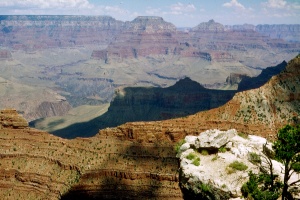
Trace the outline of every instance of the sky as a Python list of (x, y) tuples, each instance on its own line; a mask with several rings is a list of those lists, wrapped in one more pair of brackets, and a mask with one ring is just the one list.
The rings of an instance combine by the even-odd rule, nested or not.
[(130, 21), (139, 16), (159, 16), (163, 17), (165, 21), (170, 22), (179, 27), (192, 27), (196, 26), (200, 23), (213, 19), (217, 22), (221, 23), (225, 25), (242, 24), (246, 23), (255, 25), (260, 24), (300, 24), (300, 0), (180, 0), (176, 1), (172, 0), (0, 0), (0, 15), (108, 15), (113, 17), (118, 20), (125, 21)]

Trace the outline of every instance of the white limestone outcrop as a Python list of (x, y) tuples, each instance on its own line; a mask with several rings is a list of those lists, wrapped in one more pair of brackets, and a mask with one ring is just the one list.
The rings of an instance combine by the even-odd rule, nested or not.
[[(177, 157), (180, 158), (180, 184), (183, 190), (191, 192), (195, 196), (199, 197), (202, 199), (218, 199), (222, 200), (229, 199), (237, 199), (242, 197), (241, 190), (242, 185), (248, 180), (248, 173), (250, 170), (255, 173), (259, 172), (261, 166), (264, 166), (266, 156), (262, 153), (264, 145), (267, 144), (265, 147), (272, 153), (272, 143), (267, 143), (266, 139), (258, 136), (250, 135), (246, 138), (240, 137), (235, 129), (232, 129), (227, 131), (213, 130), (208, 130), (202, 133), (198, 136), (186, 136), (184, 144), (180, 148)], [(235, 161), (241, 162), (249, 168), (243, 171), (236, 170), (228, 166)], [(274, 172), (282, 177), (281, 172), (283, 168), (282, 164), (273, 160)], [(261, 164), (256, 164), (251, 155), (258, 155), (261, 160)], [(195, 160), (200, 158), (200, 164), (199, 167)], [(193, 154), (194, 158), (189, 157)]]

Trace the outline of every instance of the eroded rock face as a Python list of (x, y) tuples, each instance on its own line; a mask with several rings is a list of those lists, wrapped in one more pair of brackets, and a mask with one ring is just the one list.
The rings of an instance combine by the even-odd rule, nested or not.
[(289, 41), (296, 41), (300, 42), (300, 25), (298, 24), (292, 24), (288, 25), (286, 24), (268, 25), (264, 24), (266, 25), (257, 25), (255, 28), (255, 30), (265, 35), (269, 36), (273, 38), (278, 38), (283, 39)]
[(24, 118), (17, 114), (15, 110), (5, 110), (0, 112), (0, 156), (1, 160), (0, 171), (0, 199), (92, 199), (119, 199), (123, 198), (130, 199), (182, 199), (182, 194), (178, 184), (178, 162), (173, 149), (173, 144), (167, 141), (163, 140), (157, 143), (140, 143), (135, 139), (128, 139), (124, 140), (119, 138), (114, 135), (108, 136), (100, 135), (90, 138), (78, 138), (71, 140), (66, 140), (38, 130), (29, 128)]
[(32, 53), (40, 49), (59, 47), (70, 47), (94, 44), (100, 45), (109, 43), (114, 35), (115, 35), (124, 27), (125, 23), (108, 16), (33, 16), (21, 16), (0, 16), (0, 43), (5, 46), (8, 46), (16, 50), (25, 50)]
[[(268, 171), (270, 167), (266, 165), (266, 157), (264, 153), (264, 149), (268, 148), (268, 151), (272, 151), (272, 144), (266, 142), (268, 141), (264, 138), (252, 135), (245, 137), (240, 137), (235, 129), (225, 131), (215, 130), (217, 129), (204, 131), (198, 136), (185, 136), (185, 142), (180, 148), (177, 156), (180, 160), (180, 185), (184, 193), (184, 197), (188, 199), (195, 199), (199, 198), (204, 199), (213, 199), (220, 200), (242, 198), (242, 195), (240, 190), (242, 186), (248, 179), (248, 172), (258, 173), (262, 168)], [(283, 164), (282, 164), (272, 159), (274, 174), (277, 174), (283, 181), (283, 176), (282, 172)], [(237, 161), (244, 164), (246, 168), (242, 170), (235, 169), (234, 167), (230, 167), (230, 164)], [(298, 175), (294, 174), (292, 179), (296, 179)], [(196, 162), (198, 158), (199, 163)]]
[(4, 110), (1, 110), (0, 113), (0, 129), (5, 128), (22, 129), (28, 127), (28, 124), (26, 120), (18, 114), (16, 110), (12, 109), (8, 109)]

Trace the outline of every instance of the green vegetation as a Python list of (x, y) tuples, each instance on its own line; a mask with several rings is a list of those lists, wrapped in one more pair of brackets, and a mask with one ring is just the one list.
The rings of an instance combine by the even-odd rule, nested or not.
[(249, 136), (245, 133), (242, 132), (238, 133), (239, 136), (245, 139), (249, 138), (247, 137)]
[(209, 184), (201, 183), (200, 182), (197, 186), (197, 188), (198, 188), (203, 192), (210, 192), (211, 190), (211, 188)]
[[(300, 179), (297, 179), (292, 182), (290, 180), (294, 172), (300, 172), (300, 125), (295, 126), (287, 125), (278, 131), (277, 138), (273, 145), (274, 155), (269, 155), (263, 151), (265, 160), (263, 161), (268, 165), (266, 169), (262, 170), (259, 174), (254, 174), (251, 172), (249, 172), (249, 181), (244, 184), (241, 189), (244, 197), (255, 200), (277, 200), (281, 196), (282, 200), (289, 199), (293, 199), (291, 190), (289, 191), (289, 187), (293, 186), (300, 182)], [(278, 175), (273, 173), (273, 165), (270, 157), (279, 161), (283, 164), (284, 179), (282, 183), (278, 178)], [(253, 160), (258, 160), (257, 155), (251, 154)], [(262, 165), (260, 167), (264, 168)]]
[(191, 163), (195, 165), (195, 166), (199, 166), (200, 164), (200, 158), (198, 157)]
[(193, 152), (189, 153), (186, 157), (187, 159), (192, 160), (196, 158), (198, 156), (194, 153)]
[(238, 161), (236, 161), (232, 162), (229, 166), (230, 167), (233, 169), (241, 171), (244, 171), (249, 167), (247, 166), (243, 163)]
[(209, 153), (206, 149), (202, 149), (200, 153), (202, 154), (200, 155), (209, 155)]
[(184, 139), (180, 141), (175, 144), (174, 149), (176, 153), (178, 153), (180, 148), (186, 141)]
[(221, 153), (224, 153), (228, 150), (224, 147), (220, 147), (218, 151)]
[(300, 125), (299, 125), (295, 127), (290, 125), (287, 125), (278, 131), (277, 139), (274, 143), (273, 148), (275, 152), (275, 159), (283, 163), (284, 167), (284, 176), (282, 194), (282, 199), (289, 199), (289, 197), (288, 188), (300, 182), (300, 179), (294, 181), (290, 183), (289, 182), (292, 173), (295, 172), (300, 172), (300, 142), (299, 144), (300, 138)]
[(217, 154), (216, 157), (215, 155), (212, 159), (212, 161), (216, 161), (218, 158)]
[(254, 164), (260, 164), (261, 162), (261, 158), (258, 154), (254, 152), (250, 152), (249, 155), (249, 161), (253, 163)]
[(243, 196), (248, 199), (259, 200), (276, 200), (279, 198), (280, 194), (280, 189), (282, 184), (278, 181), (276, 181), (274, 185), (273, 181), (270, 175), (261, 173), (262, 174), (257, 175), (251, 172), (250, 170), (249, 175), (249, 181), (244, 184), (243, 185), (241, 189)]

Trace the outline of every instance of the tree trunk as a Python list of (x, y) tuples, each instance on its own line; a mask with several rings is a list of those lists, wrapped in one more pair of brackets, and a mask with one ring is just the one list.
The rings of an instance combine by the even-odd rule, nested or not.
[(282, 192), (282, 200), (287, 200), (288, 192), (288, 188), (289, 172), (289, 163), (288, 161), (285, 165), (284, 181), (284, 184)]

